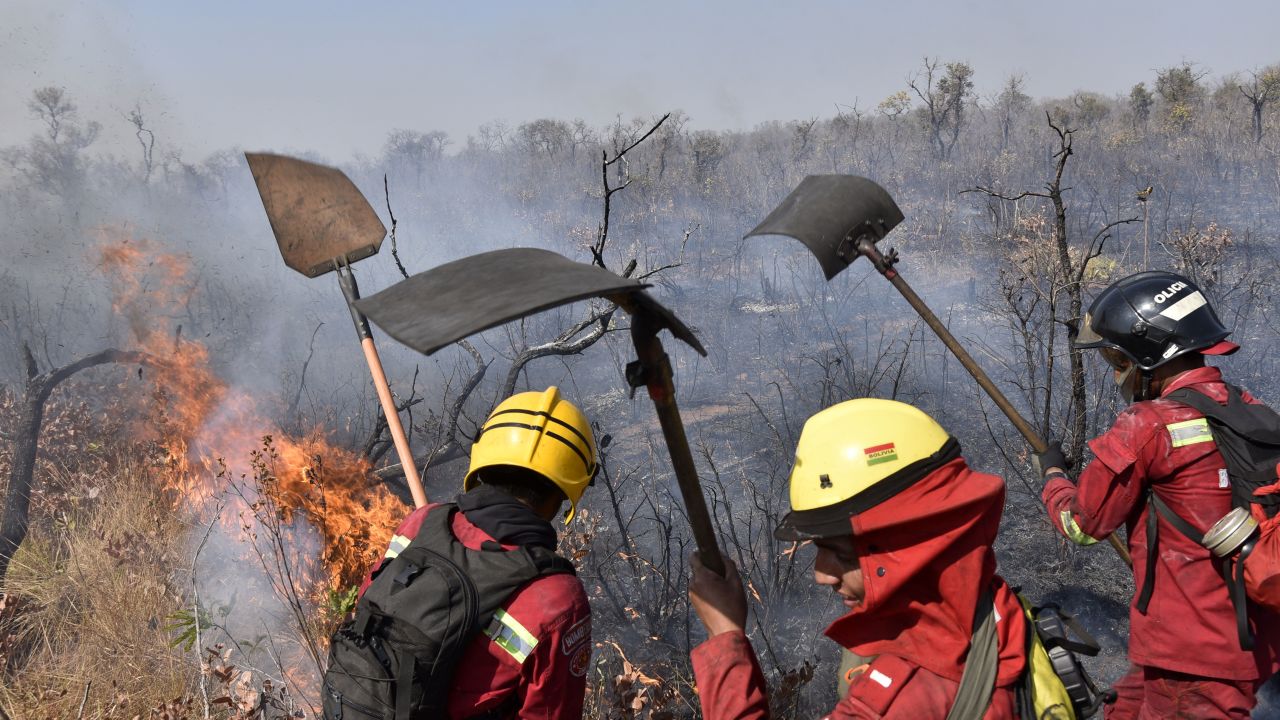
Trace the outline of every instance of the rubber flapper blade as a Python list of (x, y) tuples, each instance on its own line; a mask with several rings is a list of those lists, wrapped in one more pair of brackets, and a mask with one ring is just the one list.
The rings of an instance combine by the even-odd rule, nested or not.
[(866, 232), (879, 241), (903, 219), (903, 214), (887, 191), (877, 183), (864, 177), (849, 175), (812, 175), (807, 177), (755, 228), (745, 236), (784, 235), (800, 240), (817, 257), (828, 281), (858, 257), (847, 240), (855, 240)]
[(690, 331), (675, 316), (643, 292), (644, 282), (618, 276), (597, 266), (576, 262), (550, 251), (528, 248), (516, 248), (488, 252), (453, 261), (413, 276), (355, 304), (357, 308), (392, 337), (407, 346), (428, 355), (452, 343), (489, 328), (557, 306), (592, 297), (607, 297), (623, 306), (653, 313), (680, 339), (692, 338), (696, 349), (702, 350)]

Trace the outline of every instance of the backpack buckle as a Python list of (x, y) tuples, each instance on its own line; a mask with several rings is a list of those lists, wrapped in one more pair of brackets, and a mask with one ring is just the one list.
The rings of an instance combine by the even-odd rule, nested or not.
[(394, 583), (402, 587), (407, 587), (417, 576), (423, 572), (424, 568), (415, 564), (409, 564), (397, 574), (394, 579)]

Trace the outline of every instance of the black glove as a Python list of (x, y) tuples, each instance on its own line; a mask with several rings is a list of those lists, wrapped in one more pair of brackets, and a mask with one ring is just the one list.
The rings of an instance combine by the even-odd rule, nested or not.
[(1048, 448), (1043, 452), (1036, 455), (1034, 459), (1035, 468), (1038, 474), (1042, 476), (1050, 468), (1056, 467), (1065, 471), (1070, 468), (1062, 449), (1060, 440), (1052, 440), (1048, 442)]

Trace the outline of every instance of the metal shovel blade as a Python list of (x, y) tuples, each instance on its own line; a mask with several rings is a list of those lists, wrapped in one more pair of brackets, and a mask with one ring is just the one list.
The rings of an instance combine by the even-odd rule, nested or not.
[(261, 153), (244, 153), (249, 165), (282, 256), (287, 266), (309, 277), (315, 277), (335, 269), (334, 260), (339, 258), (349, 264), (377, 253), (386, 233), (385, 227), (364, 196), (341, 170), (285, 156)]
[(744, 236), (771, 235), (785, 235), (801, 240), (817, 258), (828, 281), (859, 257), (851, 244), (865, 233), (871, 233), (878, 241), (905, 218), (887, 191), (877, 183), (864, 177), (849, 175), (812, 175), (807, 177), (755, 228)]
[(647, 285), (633, 279), (623, 278), (597, 266), (576, 262), (550, 251), (528, 248), (514, 248), (483, 253), (444, 264), (413, 276), (356, 303), (357, 308), (396, 340), (426, 355), (473, 334), (540, 311), (590, 297), (619, 298), (623, 306), (637, 293), (645, 298), (633, 305), (656, 313), (674, 333), (692, 338), (692, 333), (667, 310), (641, 292)]

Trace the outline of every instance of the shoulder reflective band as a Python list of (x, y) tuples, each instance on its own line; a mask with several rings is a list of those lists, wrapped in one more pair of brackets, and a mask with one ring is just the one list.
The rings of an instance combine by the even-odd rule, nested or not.
[(398, 556), (410, 544), (411, 540), (404, 536), (395, 534), (389, 543), (388, 548), (384, 556), (385, 559), (392, 559)]
[(513, 617), (500, 608), (494, 614), (490, 624), (484, 629), (484, 634), (493, 640), (493, 642), (510, 654), (517, 662), (522, 664), (532, 652), (539, 641)]
[(1212, 442), (1213, 438), (1207, 421), (1204, 417), (1192, 420), (1166, 425), (1174, 448), (1205, 442)]
[(1060, 520), (1063, 531), (1066, 537), (1073, 542), (1080, 545), (1091, 545), (1099, 541), (1098, 540), (1084, 533), (1080, 528), (1069, 510), (1063, 510), (1060, 514)]

